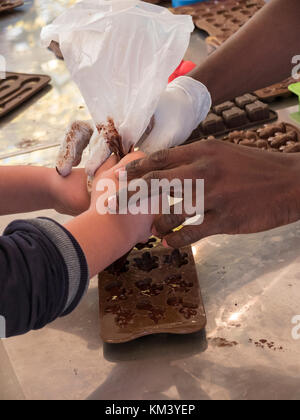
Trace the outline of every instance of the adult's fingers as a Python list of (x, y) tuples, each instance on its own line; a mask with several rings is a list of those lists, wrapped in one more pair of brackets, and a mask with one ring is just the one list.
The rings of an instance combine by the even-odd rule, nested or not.
[(56, 166), (57, 170), (60, 175), (64, 177), (68, 176), (72, 172), (72, 167), (80, 165), (81, 160), (83, 151), (87, 146), (89, 142), (93, 132), (93, 130), (89, 122), (83, 121), (75, 121), (70, 126), (61, 145), (57, 159)]
[[(181, 208), (174, 206), (170, 207), (170, 214), (161, 214), (157, 215), (154, 221), (153, 228), (153, 234), (163, 237), (182, 225), (186, 222), (192, 221), (191, 219), (196, 221), (204, 214), (210, 211), (215, 208), (216, 202), (215, 198), (212, 194), (208, 194), (204, 197), (201, 191), (193, 191), (193, 197), (183, 196), (184, 200), (183, 200)], [(198, 200), (202, 200), (201, 202)]]
[(125, 169), (127, 173), (128, 180), (139, 178), (150, 172), (157, 171), (165, 169), (171, 169), (176, 167), (180, 165), (187, 164), (201, 156), (198, 154), (194, 143), (190, 145), (176, 147), (172, 149), (166, 149), (158, 151), (145, 158), (140, 160), (134, 161), (127, 165)]
[(153, 229), (152, 231), (154, 235), (161, 237), (163, 237), (168, 234), (174, 229), (182, 225), (185, 221), (187, 217), (187, 215), (183, 213), (182, 214), (178, 214), (170, 213), (171, 214), (163, 215), (158, 215), (155, 220), (153, 225)]
[(132, 160), (132, 159), (136, 159), (143, 158), (144, 156), (143, 152), (138, 151), (136, 152), (132, 152), (128, 154), (120, 161), (118, 161), (117, 155), (113, 154), (101, 165), (101, 166), (96, 174), (96, 178), (99, 174), (103, 177), (107, 175), (111, 178), (111, 172), (112, 170), (114, 175), (115, 171), (122, 167)]
[[(184, 165), (179, 168), (150, 172), (141, 178), (135, 181), (129, 182), (126, 197), (126, 203), (124, 203), (124, 199), (125, 195), (123, 190), (121, 189), (117, 195), (116, 198), (111, 200), (111, 204), (117, 207), (117, 209), (122, 210), (124, 205), (127, 206), (130, 200), (137, 192), (137, 188), (140, 188), (139, 195), (140, 201), (151, 197), (152, 198), (158, 197), (164, 194), (171, 195), (175, 197), (183, 198), (184, 192), (184, 179), (193, 179), (196, 175), (200, 173), (200, 169), (197, 174), (193, 173), (194, 169), (195, 169), (193, 165)], [(158, 181), (155, 185), (154, 180)], [(166, 180), (166, 183), (162, 182)]]
[(183, 227), (181, 230), (169, 234), (164, 237), (164, 241), (168, 244), (167, 245), (173, 248), (180, 248), (185, 246), (190, 245), (206, 237), (222, 233), (218, 222), (217, 217), (213, 212), (207, 212), (201, 225), (191, 225)]

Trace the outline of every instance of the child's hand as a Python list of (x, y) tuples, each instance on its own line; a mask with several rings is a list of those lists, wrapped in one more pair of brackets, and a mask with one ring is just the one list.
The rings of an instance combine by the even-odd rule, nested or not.
[[(132, 246), (139, 242), (147, 241), (151, 234), (151, 228), (154, 218), (152, 215), (144, 214), (133, 215), (129, 213), (125, 215), (119, 214), (116, 215), (112, 214), (108, 216), (114, 218), (116, 223), (120, 226), (120, 233), (127, 231), (126, 235), (132, 242)], [(102, 193), (96, 191), (98, 181), (101, 179), (109, 179), (114, 181), (116, 185), (116, 193), (119, 188), (119, 181), (116, 175), (116, 170), (125, 166), (132, 161), (145, 157), (145, 154), (141, 152), (135, 152), (129, 154), (117, 164), (116, 157), (113, 155), (103, 164), (96, 174), (95, 179), (93, 183), (93, 187), (91, 203), (91, 209), (96, 212), (97, 200)]]
[(61, 177), (55, 170), (51, 173), (50, 182), (50, 192), (53, 202), (53, 207), (57, 212), (74, 216), (80, 214), (88, 209), (90, 205), (90, 197), (87, 190), (87, 178), (84, 169), (76, 169), (66, 178)]
[[(91, 198), (87, 190), (87, 176), (84, 169), (74, 169), (68, 177), (61, 177), (54, 169), (50, 178), (50, 193), (54, 203), (53, 207), (57, 212), (74, 216), (78, 215), (89, 209)], [(98, 176), (114, 166), (116, 162), (112, 157), (98, 170)]]
[[(132, 160), (143, 158), (145, 155), (139, 152), (128, 154), (118, 165), (111, 167), (117, 163), (114, 155), (105, 163), (97, 173), (93, 185), (91, 204), (88, 210), (79, 216), (68, 222), (65, 226), (78, 242), (86, 258), (89, 269), (90, 278), (102, 271), (112, 263), (124, 255), (134, 247), (137, 243), (146, 241), (151, 235), (151, 228), (154, 220), (154, 216), (140, 214), (136, 215), (128, 214), (111, 214), (107, 212), (104, 214), (97, 212), (97, 204), (98, 198), (104, 198), (100, 196), (104, 193), (96, 190), (99, 179), (109, 179), (115, 182), (117, 192), (118, 186), (118, 178), (115, 171), (118, 167), (123, 167)], [(107, 193), (104, 197), (107, 198)]]

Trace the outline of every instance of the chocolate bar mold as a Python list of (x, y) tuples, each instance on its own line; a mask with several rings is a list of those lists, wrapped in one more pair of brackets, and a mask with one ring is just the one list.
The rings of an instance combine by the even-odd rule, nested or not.
[[(300, 129), (290, 123), (280, 122), (279, 123), (266, 125), (258, 129), (254, 130), (234, 131), (219, 140), (222, 141), (234, 143), (242, 146), (256, 148), (270, 152), (293, 153), (300, 153)], [(211, 136), (210, 138), (216, 138)]]
[[(209, 1), (187, 7), (181, 7), (170, 10), (177, 14), (188, 14), (192, 16), (195, 24), (199, 29), (206, 31), (209, 35), (206, 40), (209, 54), (213, 53), (217, 48), (236, 32), (258, 11), (264, 6), (264, 1), (258, 1), (251, 2), (243, 1), (239, 1), (237, 6), (228, 0), (221, 4), (213, 1)], [(258, 98), (266, 102), (273, 102), (278, 99), (287, 98), (293, 95), (288, 89), (288, 86), (296, 81), (292, 77), (283, 81), (268, 87), (254, 91)]]
[(102, 339), (108, 343), (124, 343), (146, 335), (161, 333), (186, 334), (202, 330), (206, 324), (206, 317), (199, 286), (196, 268), (192, 251), (190, 247), (170, 252), (160, 244), (147, 252), (158, 265), (148, 273), (136, 265), (136, 260), (143, 260), (143, 251), (133, 250), (127, 259), (129, 263), (127, 272), (112, 274), (106, 271), (99, 274), (100, 330)]
[(174, 360), (186, 359), (194, 355), (198, 355), (207, 350), (208, 344), (205, 328), (198, 332), (182, 336), (177, 334), (164, 334), (148, 335), (132, 341), (117, 345), (106, 343), (103, 344), (103, 348), (104, 358), (108, 361), (115, 363), (132, 361), (136, 362), (138, 360), (143, 361), (151, 369), (152, 361), (157, 358), (165, 360), (167, 364)]
[(24, 5), (24, 1), (22, 0), (0, 0), (0, 13), (9, 11), (17, 7)]
[(34, 95), (40, 91), (46, 86), (48, 85), (51, 79), (49, 76), (43, 75), (30, 74), (26, 74), (7, 72), (6, 74), (6, 78), (0, 80), (0, 117), (4, 116), (21, 105)]
[[(223, 4), (212, 1), (205, 2), (188, 7), (181, 7), (171, 10), (175, 13), (182, 14), (188, 14), (192, 15), (195, 24), (198, 28), (207, 32), (209, 36), (206, 40), (209, 54), (213, 53), (218, 47), (237, 31), (258, 11), (264, 6), (264, 1), (247, 1), (243, 0), (236, 2), (232, 2), (229, 0), (222, 3)], [(270, 102), (280, 98), (288, 97), (292, 94), (288, 91), (288, 85), (282, 88), (274, 86), (270, 89), (263, 89), (256, 92), (257, 96), (261, 99)]]
[[(246, 94), (235, 99), (213, 107), (205, 120), (195, 129), (186, 143), (190, 143), (199, 139), (212, 135), (218, 137), (224, 136), (232, 131), (248, 129), (261, 125), (272, 122), (277, 120), (278, 114), (269, 108), (267, 104), (260, 102), (257, 97), (251, 94)], [(257, 105), (251, 109), (250, 105)]]
[(198, 28), (207, 32), (211, 36), (216, 38), (221, 43), (227, 40), (231, 36), (253, 16), (258, 11), (266, 4), (263, 0), (258, 0), (250, 2), (246, 0), (238, 0), (234, 1), (230, 0), (226, 0), (219, 2), (208, 0), (210, 1), (203, 2), (190, 6), (186, 6), (170, 9), (176, 14), (188, 14), (192, 16), (195, 24)]
[(292, 92), (289, 91), (288, 86), (294, 83), (295, 83), (295, 79), (291, 77), (283, 81), (262, 89), (258, 90), (254, 92), (257, 97), (265, 102), (266, 102), (270, 103), (275, 101), (278, 99), (282, 99), (287, 98), (292, 96)]

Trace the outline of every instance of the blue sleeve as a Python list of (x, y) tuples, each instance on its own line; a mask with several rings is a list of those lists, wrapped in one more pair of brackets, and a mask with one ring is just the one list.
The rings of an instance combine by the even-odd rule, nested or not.
[(5, 336), (9, 337), (23, 334), (31, 330), (40, 329), (57, 318), (68, 314), (78, 305), (88, 286), (89, 275), (85, 257), (79, 245), (69, 232), (52, 220), (42, 219), (24, 220), (16, 221), (9, 225), (0, 239), (0, 314), (1, 320), (5, 320)]

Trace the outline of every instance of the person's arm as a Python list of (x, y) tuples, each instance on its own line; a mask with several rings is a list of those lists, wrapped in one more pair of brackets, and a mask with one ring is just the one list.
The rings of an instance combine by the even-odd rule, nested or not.
[[(126, 168), (128, 182), (134, 179), (141, 178), (147, 183), (149, 196), (151, 196), (151, 181), (165, 179), (170, 180), (179, 179), (183, 183), (186, 179), (193, 180), (193, 205), (203, 198), (197, 194), (196, 180), (201, 179), (205, 181), (205, 189), (204, 205), (205, 215), (203, 224), (186, 226), (178, 231), (172, 231), (181, 225), (188, 217), (183, 210), (176, 214), (160, 214), (155, 218), (153, 234), (164, 238), (164, 244), (174, 248), (178, 248), (191, 244), (208, 236), (219, 234), (247, 234), (265, 231), (300, 220), (300, 189), (295, 181), (300, 177), (300, 153), (289, 154), (279, 153), (270, 153), (260, 150), (215, 140), (204, 140), (187, 145), (159, 152), (138, 161), (129, 163)], [(128, 190), (128, 200), (135, 193)]]
[(95, 180), (93, 184), (92, 200), (90, 209), (86, 212), (66, 224), (65, 227), (76, 239), (80, 245), (86, 257), (89, 268), (90, 275), (93, 276), (124, 255), (137, 243), (149, 238), (151, 234), (151, 225), (154, 219), (153, 215), (111, 214), (107, 214), (101, 215), (97, 213), (96, 206), (97, 199), (101, 193), (96, 192), (97, 181), (101, 178), (112, 179), (116, 184), (116, 190), (118, 187), (118, 179), (115, 174), (115, 171), (133, 160), (145, 157), (145, 154), (141, 152), (136, 152), (128, 155), (116, 166), (106, 171), (109, 167), (114, 156), (102, 165), (101, 170), (101, 174)]
[(4, 215), (29, 212), (47, 209), (54, 209), (62, 213), (73, 215), (78, 214), (88, 209), (90, 202), (90, 198), (87, 191), (87, 179), (84, 169), (74, 170), (69, 177), (63, 178), (58, 175), (55, 169), (41, 167), (25, 166), (0, 166), (0, 215)]
[[(32, 330), (40, 329), (57, 318), (68, 314), (77, 307), (89, 285), (89, 279), (130, 250), (136, 243), (149, 237), (153, 217), (146, 215), (137, 216), (99, 215), (96, 210), (96, 205), (98, 194), (94, 187), (91, 204), (88, 211), (63, 226), (52, 220), (43, 218), (15, 221), (8, 226), (0, 240), (0, 316), (6, 320), (6, 337), (16, 336)], [(145, 156), (140, 154), (132, 154), (123, 161), (122, 165), (127, 163), (131, 160)], [(110, 172), (105, 175), (109, 178), (114, 179), (114, 173)], [(114, 163), (110, 160), (105, 164), (107, 169)], [(104, 175), (101, 171), (99, 177)]]
[(210, 92), (214, 104), (220, 103), (245, 93), (254, 91), (280, 81), (291, 76), (293, 66), (291, 58), (300, 53), (299, 45), (300, 33), (299, 17), (300, 13), (300, 0), (272, 0), (265, 6), (245, 25), (216, 51), (199, 67), (188, 74), (205, 84)]

